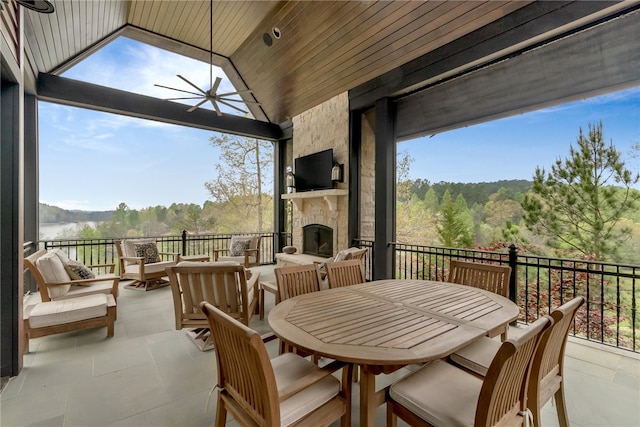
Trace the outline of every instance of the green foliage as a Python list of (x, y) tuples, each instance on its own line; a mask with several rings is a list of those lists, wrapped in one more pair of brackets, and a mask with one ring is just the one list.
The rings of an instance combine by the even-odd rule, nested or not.
[(436, 228), (439, 237), (442, 243), (446, 247), (467, 247), (472, 245), (473, 241), (470, 228), (466, 217), (465, 216), (466, 213), (460, 205), (452, 201), (450, 191), (445, 191), (440, 208), (441, 217)]
[(640, 199), (640, 193), (632, 188), (640, 179), (639, 174), (632, 174), (621, 159), (620, 154), (611, 143), (607, 146), (603, 139), (602, 122), (595, 125), (589, 124), (587, 137), (580, 128), (575, 147), (571, 144), (569, 157), (563, 160), (558, 158), (548, 174), (544, 169), (536, 168), (532, 189), (525, 197), (522, 204), (526, 226), (532, 231), (546, 237), (549, 246), (558, 250), (570, 250), (599, 260), (617, 259), (616, 253), (621, 243), (630, 238), (629, 230), (617, 226), (624, 214), (632, 210)]
[(237, 219), (235, 225), (242, 227), (246, 226), (246, 218), (258, 217), (257, 231), (265, 231), (264, 216), (265, 207), (263, 204), (265, 200), (263, 186), (271, 180), (271, 176), (264, 173), (273, 163), (273, 144), (268, 141), (261, 140), (234, 135), (223, 134), (210, 138), (212, 145), (221, 149), (221, 161), (215, 165), (217, 176), (214, 180), (205, 183), (205, 187), (212, 196), (213, 201), (225, 206)]

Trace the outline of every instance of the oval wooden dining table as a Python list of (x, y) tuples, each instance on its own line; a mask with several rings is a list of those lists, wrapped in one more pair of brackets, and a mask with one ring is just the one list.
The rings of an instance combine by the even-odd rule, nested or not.
[(375, 390), (375, 376), (382, 373), (388, 374), (406, 365), (426, 362), (445, 357), (493, 330), (517, 319), (519, 311), (515, 303), (499, 295), (473, 287), (444, 282), (417, 280), (388, 279), (301, 295), (279, 303), (269, 313), (268, 322), (276, 336), (298, 348), (304, 349), (324, 357), (360, 365), (362, 369), (360, 381), (360, 426), (371, 426), (375, 424), (375, 409), (384, 402), (384, 390)]

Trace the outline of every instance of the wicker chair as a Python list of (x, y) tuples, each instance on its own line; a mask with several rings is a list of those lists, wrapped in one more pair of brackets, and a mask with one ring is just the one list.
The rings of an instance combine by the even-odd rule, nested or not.
[(325, 269), (326, 268), (328, 284), (329, 288), (335, 288), (349, 286), (356, 284), (364, 283), (365, 281), (364, 271), (361, 259), (351, 259), (344, 261), (326, 263)]
[(199, 309), (200, 302), (205, 301), (221, 309), (230, 316), (248, 326), (257, 304), (259, 273), (252, 274), (250, 279), (246, 280), (246, 271), (243, 266), (230, 263), (202, 262), (180, 262), (176, 266), (167, 268), (167, 272), (171, 286), (174, 304), (175, 325), (177, 330), (185, 328), (189, 329), (186, 335), (203, 351), (211, 350), (213, 346), (206, 316)]
[[(535, 426), (540, 426), (540, 412), (543, 406), (554, 396), (557, 415), (561, 427), (569, 427), (564, 395), (563, 379), (564, 353), (569, 331), (578, 310), (585, 302), (584, 297), (580, 296), (575, 298), (554, 310), (550, 314), (554, 321), (553, 326), (546, 331), (543, 335), (533, 360), (528, 388), (528, 406), (532, 413)], [(466, 347), (451, 355), (451, 361), (460, 366), (482, 376), (486, 375), (489, 366), (500, 345), (496, 340), (485, 338)]]
[[(206, 302), (201, 302), (200, 309), (207, 317), (215, 345), (218, 380), (217, 408), (215, 426), (222, 427), (226, 425), (227, 411), (239, 425), (272, 426), (313, 426), (328, 425), (340, 418), (342, 427), (350, 426), (351, 388), (350, 384), (351, 366), (340, 362), (334, 362), (327, 366), (320, 368), (296, 354), (286, 353), (270, 360), (263, 339), (258, 333)], [(342, 385), (331, 373), (342, 367)]]
[[(509, 278), (511, 270), (510, 266), (501, 266), (488, 264), (484, 264), (452, 260), (450, 264), (450, 269), (447, 281), (453, 283), (465, 285), (487, 290), (507, 298), (509, 297)], [(488, 332), (490, 337), (501, 335), (502, 341), (506, 340), (508, 325), (504, 325), (498, 329)]]
[(502, 343), (491, 364), (486, 376), (482, 379), (468, 372), (442, 360), (436, 360), (396, 382), (389, 388), (389, 398), (387, 402), (387, 426), (397, 426), (397, 415), (412, 426), (523, 426), (527, 413), (527, 383), (531, 361), (542, 334), (553, 322), (547, 315), (535, 321), (518, 339), (510, 339)]

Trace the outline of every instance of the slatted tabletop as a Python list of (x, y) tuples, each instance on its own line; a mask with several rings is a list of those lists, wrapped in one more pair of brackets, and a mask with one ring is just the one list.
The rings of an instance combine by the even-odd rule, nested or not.
[(484, 335), (489, 331), (515, 320), (518, 315), (518, 308), (513, 302), (497, 294), (467, 286), (443, 282), (410, 280), (381, 280), (363, 284), (300, 295), (277, 304), (270, 312), (268, 320), (273, 332), (280, 338), (295, 346), (323, 356), (364, 366), (361, 381), (361, 404), (360, 426), (373, 426), (375, 408), (384, 402), (384, 392), (375, 390), (375, 375), (382, 372), (391, 372), (398, 367), (443, 358)]
[(517, 307), (510, 301), (500, 296), (474, 288), (442, 282), (385, 280), (308, 294), (284, 301), (276, 306), (269, 315), (269, 323), (275, 334), (294, 345), (327, 357), (354, 363), (376, 365), (399, 365), (422, 362), (446, 356), (475, 339), (486, 334), (488, 330), (514, 320), (518, 313)]

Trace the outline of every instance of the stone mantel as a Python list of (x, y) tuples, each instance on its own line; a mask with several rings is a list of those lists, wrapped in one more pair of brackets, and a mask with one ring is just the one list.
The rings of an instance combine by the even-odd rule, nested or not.
[(331, 211), (337, 211), (337, 200), (338, 196), (348, 196), (348, 189), (331, 189), (329, 190), (322, 190), (310, 191), (282, 194), (281, 199), (291, 199), (297, 211), (302, 212), (305, 199), (322, 198), (326, 201)]

